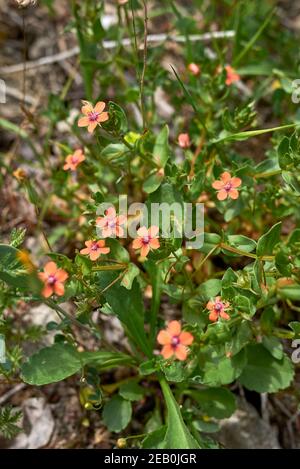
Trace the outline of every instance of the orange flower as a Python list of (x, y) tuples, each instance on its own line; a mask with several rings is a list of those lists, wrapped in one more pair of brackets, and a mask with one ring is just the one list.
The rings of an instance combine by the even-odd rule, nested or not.
[(42, 295), (46, 298), (49, 298), (53, 293), (59, 296), (63, 296), (65, 291), (64, 286), (64, 282), (68, 279), (68, 274), (65, 270), (58, 268), (55, 262), (51, 261), (46, 264), (43, 272), (39, 272), (38, 276), (39, 276), (40, 280), (44, 283), (44, 287), (42, 291)]
[(116, 216), (116, 211), (114, 207), (109, 207), (105, 212), (105, 217), (97, 217), (96, 222), (97, 228), (100, 228), (101, 232), (101, 237), (106, 238), (112, 236), (117, 236), (124, 237), (124, 231), (121, 225), (125, 224), (127, 218), (123, 215)]
[(234, 83), (240, 80), (240, 75), (236, 72), (234, 68), (229, 65), (226, 65), (225, 68), (227, 77), (225, 82), (227, 86), (229, 86)]
[(213, 182), (212, 187), (218, 191), (217, 198), (221, 201), (225, 200), (228, 197), (235, 200), (239, 197), (239, 193), (237, 189), (236, 188), (240, 186), (242, 182), (240, 178), (235, 177), (231, 177), (230, 173), (228, 172), (224, 172), (221, 176), (221, 180), (217, 180)]
[(105, 107), (105, 102), (99, 102), (93, 107), (91, 103), (87, 101), (83, 101), (84, 105), (81, 110), (84, 117), (80, 118), (78, 122), (78, 127), (88, 127), (88, 132), (92, 134), (97, 126), (102, 124), (100, 123), (107, 121), (109, 118), (108, 112), (103, 112)]
[(67, 156), (65, 160), (65, 164), (63, 167), (64, 170), (68, 170), (75, 171), (77, 167), (81, 162), (85, 160), (85, 157), (81, 149), (79, 149), (74, 152), (74, 153)]
[(95, 241), (97, 240), (87, 240), (89, 241), (85, 241), (85, 244), (86, 248), (84, 248), (79, 252), (84, 255), (88, 255), (90, 258), (90, 260), (94, 261), (98, 259), (99, 258), (101, 254), (107, 254), (110, 252), (110, 248), (105, 246), (105, 241), (103, 240)]
[(187, 148), (191, 145), (190, 138), (188, 133), (180, 133), (178, 137), (178, 143), (181, 148)]
[(188, 352), (187, 346), (192, 344), (194, 340), (193, 335), (188, 332), (181, 332), (181, 323), (175, 320), (170, 322), (165, 330), (161, 330), (158, 335), (157, 338), (158, 343), (163, 346), (161, 351), (161, 355), (166, 359), (167, 359), (175, 355), (176, 359), (183, 361), (187, 358)]
[(189, 72), (195, 76), (199, 75), (201, 70), (199, 65), (198, 65), (194, 63), (190, 63), (188, 66), (188, 68)]
[(227, 302), (221, 301), (221, 297), (217, 296), (214, 300), (215, 301), (209, 301), (206, 306), (206, 307), (210, 312), (209, 317), (210, 321), (214, 321), (213, 322), (217, 321), (220, 316), (222, 318), (229, 321), (230, 317), (226, 312), (227, 309), (230, 308), (230, 304)]
[(137, 230), (138, 237), (133, 241), (132, 246), (136, 250), (140, 249), (140, 253), (142, 257), (147, 257), (148, 253), (152, 250), (159, 249), (160, 245), (158, 237), (159, 228), (157, 226), (153, 226), (148, 229), (146, 227), (142, 227)]
[(13, 172), (13, 176), (20, 182), (22, 182), (27, 179), (27, 174), (23, 168), (18, 168)]

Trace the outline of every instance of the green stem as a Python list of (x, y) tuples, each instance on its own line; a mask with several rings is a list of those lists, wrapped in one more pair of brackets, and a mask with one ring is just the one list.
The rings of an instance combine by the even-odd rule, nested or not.
[(239, 254), (239, 255), (255, 259), (259, 259), (265, 261), (270, 261), (274, 260), (275, 256), (263, 256), (259, 257), (255, 254), (250, 253), (230, 246), (223, 243), (221, 243), (217, 246), (223, 249), (233, 253)]
[(255, 175), (254, 176), (255, 179), (266, 178), (281, 174), (282, 172), (282, 170), (280, 169), (276, 169), (278, 170), (275, 170), (268, 172), (259, 173)]
[(150, 326), (150, 343), (153, 348), (156, 336), (157, 320), (158, 313), (160, 308), (161, 296), (161, 287), (162, 283), (160, 267), (157, 266), (155, 275), (152, 279), (152, 298), (151, 305), (149, 322)]
[(267, 26), (271, 19), (275, 11), (274, 7), (271, 10), (265, 19), (265, 20), (257, 31), (237, 57), (234, 59), (233, 64), (235, 66), (237, 65), (248, 52), (252, 47), (261, 35), (264, 30)]
[(111, 271), (124, 270), (127, 268), (127, 264), (116, 264), (114, 265), (110, 265), (96, 266), (92, 268), (92, 271), (96, 272), (99, 271)]
[(205, 257), (201, 262), (195, 271), (192, 276), (194, 277), (199, 271), (200, 269), (209, 258), (219, 247), (220, 246), (214, 246)]

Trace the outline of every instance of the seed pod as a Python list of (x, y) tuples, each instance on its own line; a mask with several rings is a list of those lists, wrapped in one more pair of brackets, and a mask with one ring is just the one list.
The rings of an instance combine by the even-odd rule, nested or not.
[(15, 3), (21, 8), (25, 8), (29, 6), (34, 6), (37, 2), (37, 0), (15, 0)]

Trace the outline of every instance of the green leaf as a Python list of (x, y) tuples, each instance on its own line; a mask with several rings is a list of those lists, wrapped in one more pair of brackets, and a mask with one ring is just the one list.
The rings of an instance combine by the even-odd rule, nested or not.
[(218, 295), (221, 289), (222, 285), (222, 281), (219, 279), (210, 279), (200, 285), (197, 289), (197, 291), (202, 301), (204, 302)]
[(295, 337), (300, 337), (300, 322), (294, 321), (293, 321), (289, 323), (289, 326), (293, 331), (295, 335)]
[(161, 449), (165, 448), (164, 443), (167, 427), (165, 426), (161, 426), (161, 427), (148, 434), (142, 443), (142, 448), (145, 449)]
[(23, 380), (29, 384), (38, 385), (43, 385), (60, 381), (74, 374), (86, 365), (92, 365), (100, 370), (111, 368), (122, 365), (130, 366), (134, 364), (133, 358), (128, 355), (121, 353), (103, 351), (91, 352), (78, 352), (75, 348), (68, 344), (60, 343), (55, 343), (54, 345), (42, 349), (38, 352), (34, 354), (22, 365), (21, 370)]
[(143, 388), (133, 381), (128, 381), (130, 382), (125, 383), (120, 386), (119, 393), (123, 398), (128, 400), (131, 401), (139, 401), (143, 398), (144, 394), (144, 392)]
[(288, 239), (288, 241), (287, 245), (290, 247), (296, 247), (297, 245), (300, 246), (300, 228), (296, 228), (298, 229), (293, 230)]
[(191, 105), (195, 112), (201, 125), (202, 125), (203, 129), (207, 131), (205, 123), (202, 116), (202, 112), (200, 108), (197, 103), (197, 101), (191, 94), (179, 76), (177, 72), (174, 67), (170, 65), (179, 84), (184, 94), (186, 101)]
[(203, 357), (205, 359), (205, 363), (203, 367), (203, 384), (210, 386), (218, 386), (232, 383), (241, 373), (246, 363), (246, 357), (243, 349), (241, 352), (231, 358), (228, 358), (224, 356), (219, 357), (215, 351)]
[(292, 162), (292, 158), (290, 154), (290, 140), (289, 138), (285, 136), (280, 143), (277, 150), (278, 154), (278, 159), (279, 165), (281, 169), (286, 169)]
[(146, 193), (150, 194), (156, 191), (160, 186), (164, 178), (164, 173), (161, 171), (156, 171), (155, 173), (150, 175), (144, 182), (143, 185), (143, 189)]
[(241, 295), (237, 295), (234, 299), (235, 304), (237, 309), (242, 313), (245, 313), (251, 317), (255, 314), (256, 310), (255, 306), (253, 305), (248, 297)]
[(282, 298), (288, 299), (296, 301), (300, 301), (300, 285), (295, 283), (294, 284), (283, 286), (285, 287), (278, 288), (278, 295)]
[(280, 242), (280, 238), (281, 228), (282, 222), (279, 222), (273, 226), (269, 231), (259, 238), (257, 245), (257, 255), (258, 257), (266, 255), (272, 255), (275, 245)]
[(278, 270), (283, 276), (290, 277), (292, 272), (292, 265), (290, 262), (290, 258), (289, 254), (282, 249), (276, 253), (275, 259), (275, 263), (276, 267)]
[(158, 372), (158, 367), (156, 364), (156, 360), (154, 359), (152, 359), (141, 363), (139, 367), (139, 370), (140, 374), (146, 376), (155, 373), (157, 370)]
[(160, 364), (161, 369), (164, 373), (167, 380), (168, 381), (176, 382), (180, 382), (184, 381), (187, 377), (188, 370), (187, 369), (186, 365), (178, 361), (172, 361), (174, 362), (170, 363), (167, 361), (163, 360)]
[(118, 159), (123, 156), (127, 151), (128, 153), (128, 149), (125, 144), (119, 143), (112, 143), (108, 145), (100, 152), (102, 156), (109, 159), (109, 160)]
[(210, 433), (214, 433), (220, 430), (219, 425), (215, 422), (211, 421), (199, 420), (195, 420), (192, 422), (192, 426), (199, 432)]
[(26, 131), (18, 125), (17, 125), (6, 119), (2, 118), (0, 118), (0, 127), (19, 136), (23, 139), (26, 140), (30, 140), (30, 137)]
[(180, 409), (175, 399), (169, 386), (166, 381), (162, 379), (160, 382), (164, 396), (167, 408), (168, 413), (167, 418), (167, 431), (165, 435), (164, 442), (162, 447), (166, 449), (199, 449), (199, 445), (189, 431), (184, 422), (181, 414)]
[(203, 246), (198, 250), (201, 252), (207, 254), (210, 252), (214, 249), (215, 249), (215, 254), (218, 254), (220, 251), (220, 249), (216, 247), (221, 243), (222, 240), (220, 235), (213, 233), (204, 233), (204, 241)]
[(230, 341), (226, 344), (228, 347), (228, 352), (230, 352), (232, 356), (236, 355), (238, 353), (243, 349), (245, 345), (249, 343), (252, 338), (253, 334), (252, 332), (251, 325), (250, 327), (251, 322), (247, 320), (244, 320), (236, 326), (236, 332), (232, 337)]
[(109, 118), (108, 124), (109, 126), (113, 126), (113, 129), (118, 131), (124, 134), (127, 132), (128, 128), (128, 123), (126, 115), (123, 109), (117, 104), (111, 101), (110, 101), (108, 105), (108, 109), (110, 120)]
[(108, 430), (112, 432), (119, 432), (126, 428), (129, 423), (131, 419), (132, 413), (132, 408), (131, 403), (127, 400), (118, 395), (114, 396), (104, 405), (102, 415), (103, 421)]
[(26, 383), (38, 386), (60, 381), (74, 374), (82, 368), (82, 363), (80, 357), (80, 355), (74, 347), (61, 343), (57, 343), (52, 346), (44, 348), (35, 354), (34, 354), (21, 366), (21, 377)]
[(169, 129), (167, 125), (165, 125), (158, 135), (156, 139), (153, 152), (153, 156), (154, 160), (160, 169), (165, 167), (169, 157), (169, 147), (168, 143), (169, 133)]
[(98, 273), (98, 281), (102, 290), (105, 290), (104, 295), (105, 299), (124, 326), (129, 336), (148, 357), (152, 357), (152, 353), (144, 328), (144, 308), (142, 298), (142, 294), (139, 285), (135, 279), (133, 282), (131, 291), (127, 289), (120, 284), (120, 282), (116, 282), (117, 274), (114, 272), (107, 271)]
[(282, 344), (278, 338), (273, 336), (263, 336), (262, 341), (263, 346), (267, 349), (272, 356), (280, 361), (283, 357), (283, 348)]
[[(235, 247), (246, 252), (251, 252), (255, 250), (256, 248), (256, 242), (253, 240), (243, 235), (229, 235), (228, 237), (229, 245), (233, 247)], [(226, 253), (228, 256), (228, 251)]]
[(267, 351), (263, 345), (260, 344), (250, 345), (246, 346), (247, 358), (247, 364), (238, 380), (248, 389), (258, 392), (267, 392), (272, 393), (288, 387), (292, 381), (294, 376), (294, 371), (292, 363), (288, 357), (285, 354), (281, 360), (274, 359), (271, 354)]
[(133, 263), (130, 263), (126, 272), (121, 281), (121, 285), (125, 287), (126, 289), (130, 290), (132, 287), (133, 282), (135, 278), (139, 275), (140, 271), (138, 267)]
[(226, 388), (216, 387), (211, 388), (201, 389), (190, 393), (191, 397), (198, 403), (202, 411), (205, 415), (219, 419), (227, 418), (231, 416), (236, 409), (236, 402), (234, 394)]
[(289, 187), (297, 193), (300, 194), (300, 183), (297, 176), (298, 176), (298, 173), (294, 171), (295, 172), (287, 171), (282, 171), (282, 177), (283, 179)]
[(289, 125), (285, 125), (277, 127), (266, 129), (257, 130), (241, 132), (233, 134), (228, 134), (228, 132), (222, 132), (218, 139), (211, 141), (212, 144), (218, 143), (226, 141), (241, 141), (246, 140), (250, 138), (265, 134), (266, 133), (293, 128), (294, 128), (300, 125), (298, 124), (287, 124)]
[(0, 279), (12, 286), (25, 289), (28, 285), (28, 275), (23, 274), (24, 268), (18, 258), (19, 250), (13, 247), (8, 245), (0, 244)]
[(134, 361), (133, 357), (120, 352), (114, 352), (104, 351), (98, 350), (100, 351), (88, 352), (81, 352), (79, 356), (81, 361), (83, 365), (90, 365), (100, 370), (110, 369), (119, 366), (129, 366), (134, 365), (135, 361)]
[(15, 437), (18, 433), (22, 431), (22, 427), (20, 425), (16, 425), (22, 417), (22, 411), (17, 411), (10, 406), (6, 406), (1, 408), (0, 409), (0, 435), (7, 439), (11, 439)]
[(110, 257), (122, 263), (129, 264), (130, 260), (130, 256), (127, 250), (123, 247), (119, 241), (119, 240), (112, 238), (107, 238), (106, 243), (106, 244), (110, 249)]

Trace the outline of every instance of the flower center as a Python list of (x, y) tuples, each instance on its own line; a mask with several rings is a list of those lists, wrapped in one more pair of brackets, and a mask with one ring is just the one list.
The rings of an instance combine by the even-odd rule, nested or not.
[(93, 243), (91, 247), (92, 252), (93, 251), (97, 251), (98, 250), (98, 246), (97, 242), (93, 242)]
[(48, 284), (53, 285), (55, 284), (57, 279), (56, 278), (54, 274), (50, 274), (52, 275), (49, 275), (48, 280)]
[(229, 182), (225, 184), (224, 189), (228, 192), (232, 189), (232, 185), (231, 182)]
[(150, 240), (150, 239), (149, 235), (147, 235), (143, 237), (143, 244), (149, 244)]
[(216, 303), (215, 306), (215, 310), (219, 312), (220, 311), (223, 309), (223, 304), (221, 303)]
[(177, 336), (173, 336), (171, 340), (171, 344), (173, 347), (177, 347), (179, 345), (180, 341), (179, 337)]
[(93, 122), (97, 121), (98, 117), (99, 117), (99, 113), (92, 111), (94, 112), (89, 113), (89, 115), (88, 116), (90, 121)]
[(71, 159), (72, 164), (77, 164), (78, 162), (78, 157), (73, 155)]
[(116, 224), (116, 222), (113, 218), (112, 220), (108, 220), (108, 221), (107, 223), (110, 228), (115, 228)]

